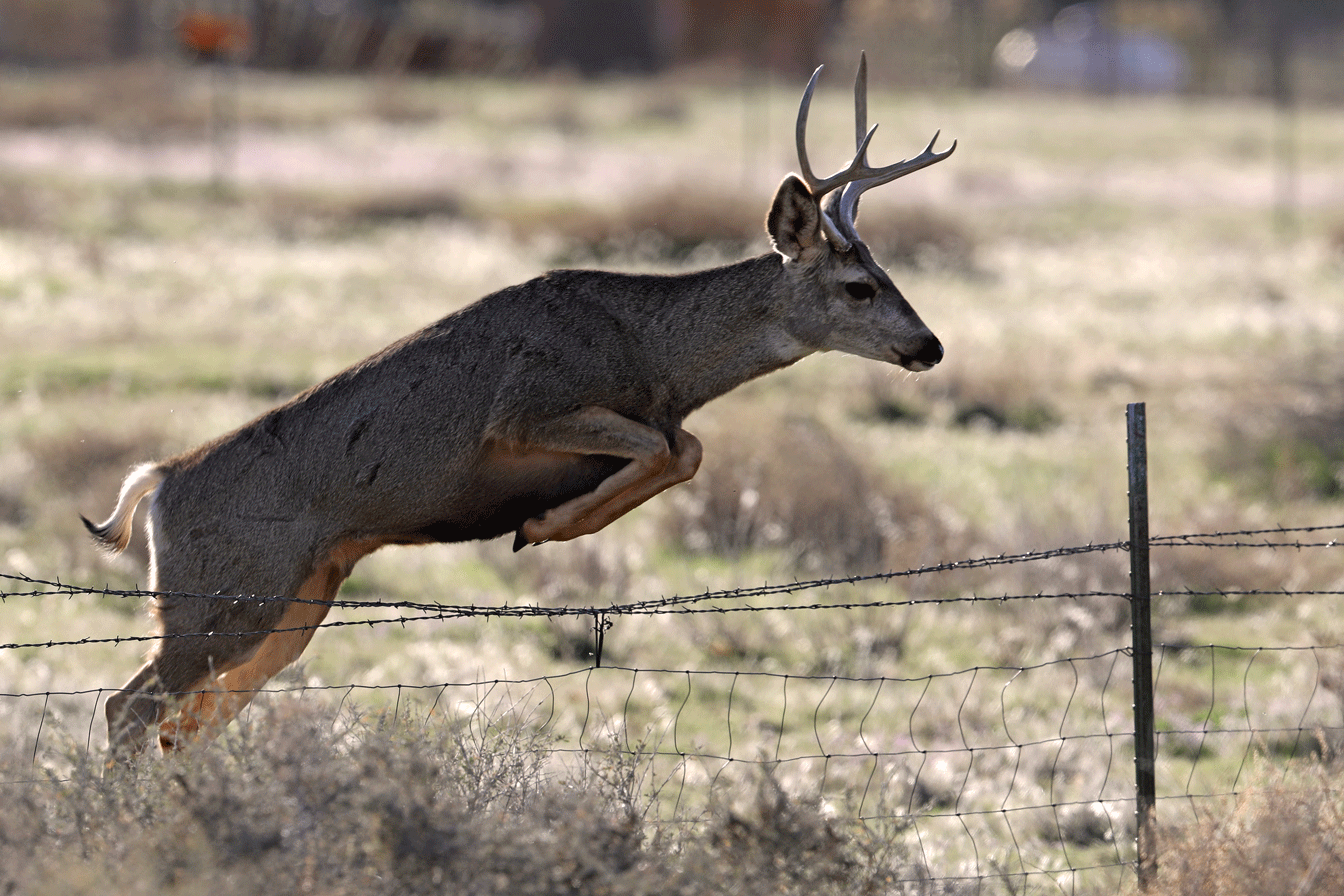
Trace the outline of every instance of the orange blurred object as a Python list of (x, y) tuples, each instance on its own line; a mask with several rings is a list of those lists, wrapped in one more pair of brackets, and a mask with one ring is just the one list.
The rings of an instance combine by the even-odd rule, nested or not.
[(179, 41), (183, 47), (205, 58), (216, 58), (239, 54), (247, 48), (250, 40), (250, 29), (246, 18), (237, 16), (224, 16), (201, 11), (183, 14), (178, 24)]

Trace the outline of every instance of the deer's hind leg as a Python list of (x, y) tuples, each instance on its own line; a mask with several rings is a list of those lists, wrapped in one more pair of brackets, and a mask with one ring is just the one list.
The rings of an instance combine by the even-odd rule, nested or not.
[(194, 740), (213, 740), (257, 695), (267, 681), (301, 655), (330, 609), (330, 603), (349, 571), (328, 563), (304, 580), (296, 595), (296, 602), (288, 603), (273, 632), (267, 636), (247, 660), (202, 685), (177, 714), (159, 725), (159, 746), (165, 752), (181, 748)]
[(285, 609), (280, 603), (235, 601), (225, 604), (221, 598), (201, 596), (179, 583), (184, 577), (155, 575), (156, 609), (162, 628), (161, 638), (146, 664), (105, 704), (112, 762), (123, 763), (147, 747), (149, 730), (156, 727), (184, 700), (189, 700), (221, 673), (248, 660), (264, 639), (256, 633), (274, 630)]
[(199, 640), (170, 626), (165, 626), (165, 637), (154, 654), (119, 691), (108, 698), (105, 708), (109, 735), (109, 746), (112, 763), (123, 763), (144, 750), (149, 730), (160, 723), (178, 701), (205, 686), (215, 674), (219, 657), (195, 642)]
[(166, 705), (154, 660), (150, 660), (117, 692), (111, 695), (106, 702), (105, 709), (108, 731), (111, 764), (123, 763), (143, 750), (145, 734), (151, 726), (156, 725), (166, 712)]

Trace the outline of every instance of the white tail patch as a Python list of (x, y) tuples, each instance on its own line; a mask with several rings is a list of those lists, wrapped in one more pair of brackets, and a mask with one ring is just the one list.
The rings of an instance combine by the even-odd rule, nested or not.
[(157, 489), (165, 477), (165, 470), (155, 463), (145, 463), (132, 470), (123, 483), (116, 506), (111, 516), (101, 524), (94, 524), (87, 519), (83, 519), (85, 525), (98, 541), (112, 553), (121, 553), (130, 542), (132, 521), (136, 507), (145, 496)]

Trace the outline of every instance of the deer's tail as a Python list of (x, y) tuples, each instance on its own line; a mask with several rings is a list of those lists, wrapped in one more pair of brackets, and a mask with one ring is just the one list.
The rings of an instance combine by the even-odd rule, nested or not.
[(145, 463), (133, 469), (124, 480), (115, 509), (110, 517), (101, 524), (96, 524), (81, 515), (81, 520), (100, 545), (113, 553), (119, 553), (127, 547), (131, 537), (131, 528), (135, 509), (143, 498), (158, 488), (166, 476), (166, 469), (159, 464)]

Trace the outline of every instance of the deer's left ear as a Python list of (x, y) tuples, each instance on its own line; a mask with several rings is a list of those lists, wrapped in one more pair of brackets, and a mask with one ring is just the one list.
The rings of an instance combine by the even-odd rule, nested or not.
[(787, 259), (797, 261), (804, 255), (822, 247), (821, 212), (817, 202), (803, 182), (796, 175), (789, 175), (779, 187), (766, 221), (767, 231), (776, 250)]

